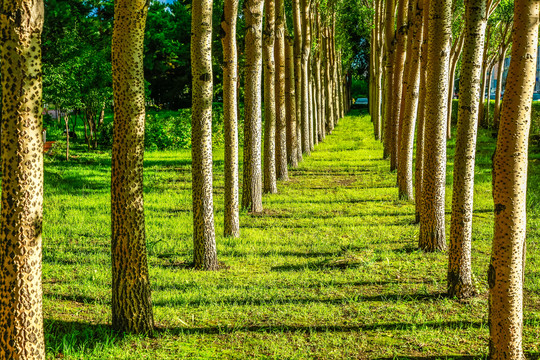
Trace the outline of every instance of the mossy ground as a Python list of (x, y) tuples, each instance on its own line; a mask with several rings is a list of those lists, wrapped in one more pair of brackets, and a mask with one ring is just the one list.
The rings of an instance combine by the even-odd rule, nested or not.
[[(43, 255), (44, 311), (48, 359), (335, 359), (398, 358), (486, 358), (488, 340), (486, 275), (491, 249), (493, 226), (490, 161), (495, 142), (486, 131), (479, 138), (473, 229), (473, 272), (479, 296), (465, 303), (445, 297), (447, 253), (427, 254), (417, 250), (418, 225), (414, 224), (414, 204), (397, 200), (396, 175), (388, 171), (389, 163), (382, 159), (382, 145), (373, 139), (371, 122), (366, 114), (355, 111), (341, 121), (333, 133), (296, 169), (290, 171), (291, 181), (278, 184), (279, 194), (264, 196), (264, 213), (259, 215), (241, 214), (241, 235), (239, 239), (223, 238), (223, 149), (216, 149), (214, 156), (214, 187), (218, 258), (225, 266), (218, 272), (195, 271), (187, 267), (192, 257), (191, 181), (189, 151), (147, 153), (145, 161), (145, 204), (148, 248), (156, 331), (152, 336), (123, 336), (110, 330), (110, 153), (83, 153), (68, 163), (50, 159), (45, 164), (44, 245)], [(528, 204), (528, 259), (526, 267), (524, 345), (528, 357), (539, 358), (540, 347), (540, 148), (531, 150)], [(453, 140), (449, 145), (447, 201), (447, 230), (450, 218)]]

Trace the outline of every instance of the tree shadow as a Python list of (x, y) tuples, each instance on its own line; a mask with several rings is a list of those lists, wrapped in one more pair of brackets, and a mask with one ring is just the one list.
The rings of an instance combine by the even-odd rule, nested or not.
[(176, 298), (164, 300), (157, 300), (153, 302), (154, 306), (165, 307), (192, 306), (196, 307), (214, 305), (218, 301), (220, 306), (260, 306), (295, 305), (318, 304), (325, 304), (342, 305), (351, 303), (362, 302), (417, 302), (421, 301), (430, 302), (441, 300), (447, 298), (446, 294), (439, 292), (420, 294), (416, 293), (406, 294), (394, 294), (362, 295), (347, 297), (322, 298), (317, 296), (309, 297), (285, 298), (241, 298), (236, 295), (229, 297), (223, 297), (218, 300), (204, 299), (188, 300), (181, 298)]
[[(44, 319), (45, 341), (47, 353), (63, 354), (74, 351), (91, 351), (100, 347), (114, 345), (118, 340), (122, 338), (122, 335), (114, 331), (110, 324), (95, 324), (83, 322), (58, 320), (48, 319)], [(63, 355), (58, 356), (63, 358)]]
[(176, 335), (183, 334), (207, 334), (214, 335), (229, 334), (237, 332), (278, 333), (322, 333), (333, 332), (337, 333), (352, 332), (375, 331), (390, 331), (394, 330), (401, 331), (413, 330), (419, 328), (446, 329), (482, 328), (488, 325), (481, 322), (455, 321), (444, 321), (442, 322), (408, 323), (391, 323), (369, 324), (345, 325), (324, 325), (308, 326), (270, 325), (232, 326), (228, 325), (213, 327), (158, 327), (155, 333), (163, 333)]
[[(273, 325), (260, 324), (244, 326), (240, 325), (172, 327), (158, 324), (153, 332), (147, 335), (148, 338), (158, 338), (171, 335), (221, 335), (238, 333), (242, 332), (279, 334), (310, 333), (344, 333), (374, 331), (410, 331), (418, 328), (449, 329), (480, 328), (485, 327), (486, 323), (463, 321), (443, 321), (441, 322), (409, 323), (389, 323), (369, 324), (298, 326), (281, 324)], [(115, 346), (124, 338), (124, 334), (114, 330), (110, 324), (81, 322), (50, 319), (44, 319), (46, 349), (47, 353), (62, 354), (77, 351), (92, 352), (96, 349), (111, 346)], [(478, 358), (483, 356), (468, 355), (415, 357), (395, 357), (387, 359), (405, 359), (469, 359)], [(538, 353), (528, 354), (528, 359), (538, 359)]]

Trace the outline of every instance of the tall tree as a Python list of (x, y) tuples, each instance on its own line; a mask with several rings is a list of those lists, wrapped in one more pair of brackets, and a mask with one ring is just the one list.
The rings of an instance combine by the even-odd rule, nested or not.
[(2, 195), (0, 238), (0, 360), (45, 359), (45, 348), (43, 326), (41, 269), (42, 241), (43, 195), (42, 115), (41, 38), (44, 15), (44, 5), (42, 0), (2, 1), (0, 20), (1, 38), (2, 122)]
[(511, 45), (511, 31), (513, 19), (513, 1), (504, 1), (499, 4), (498, 10), (499, 20), (500, 18), (499, 29), (500, 33), (498, 54), (497, 59), (497, 71), (496, 94), (495, 99), (493, 124), (496, 129), (498, 129), (501, 106), (501, 99), (503, 80), (504, 64), (507, 52)]
[(302, 82), (303, 73), (302, 68), (303, 60), (302, 33), (303, 35), (302, 24), (301, 0), (292, 0), (293, 12), (294, 47), (294, 69), (295, 79), (294, 77), (296, 93), (296, 119), (297, 123), (296, 126), (297, 134), (296, 138), (297, 144), (297, 162), (301, 162), (303, 160), (302, 149), (303, 140), (302, 123), (302, 107), (303, 97), (302, 93), (303, 89), (302, 87), (303, 81)]
[(144, 0), (120, 0), (115, 2), (115, 17), (112, 48), (113, 88), (115, 102), (113, 147), (112, 153), (111, 199), (112, 251), (112, 326), (119, 331), (139, 333), (151, 331), (154, 327), (151, 300), (151, 293), (148, 270), (146, 247), (143, 195), (143, 166), (145, 110), (143, 60), (143, 49), (145, 25), (148, 8), (148, 2)]
[(264, 0), (244, 0), (244, 13), (246, 24), (245, 45), (245, 84), (244, 89), (245, 95), (244, 150), (242, 207), (251, 212), (257, 213), (262, 211), (262, 185), (261, 162), (261, 90), (262, 56), (262, 29)]
[(392, 112), (390, 132), (386, 135), (390, 136), (391, 147), (390, 150), (390, 170), (397, 170), (399, 146), (399, 131), (401, 124), (399, 123), (400, 117), (402, 98), (403, 94), (402, 87), (404, 72), (404, 65), (406, 54), (406, 48), (408, 28), (407, 13), (409, 0), (398, 0), (398, 5), (396, 37), (396, 48), (394, 56), (394, 74), (392, 96), (389, 101), (392, 103)]
[(448, 272), (447, 283), (448, 294), (463, 299), (474, 295), (474, 287), (472, 281), (471, 256), (474, 173), (479, 102), (478, 95), (480, 91), (482, 59), (483, 55), (488, 6), (485, 0), (465, 0), (464, 47), (459, 88), (460, 94), (458, 113), (457, 134), (456, 147), (454, 161), (452, 207)]
[(205, 270), (217, 270), (218, 266), (214, 227), (212, 171), (212, 106), (213, 94), (211, 45), (212, 41), (212, 0), (201, 0), (193, 3), (192, 10), (191, 50), (192, 76), (192, 183), (194, 242), (194, 268)]
[(418, 90), (420, 78), (420, 54), (423, 31), (423, 0), (411, 0), (409, 7), (409, 17), (410, 29), (408, 38), (406, 68), (407, 72), (404, 74), (402, 108), (400, 112), (401, 117), (400, 122), (402, 130), (400, 133), (401, 138), (399, 142), (400, 146), (397, 177), (398, 181), (399, 197), (403, 199), (413, 199), (413, 156), (414, 134), (419, 93)]
[(225, 138), (225, 203), (224, 216), (224, 236), (238, 237), (240, 232), (239, 226), (238, 197), (238, 116), (237, 108), (238, 94), (237, 95), (238, 73), (237, 46), (236, 35), (238, 8), (238, 0), (225, 0), (224, 5), (223, 17), (221, 22), (223, 54), (223, 100), (224, 116)]
[(539, 17), (539, 2), (534, 0), (514, 0), (514, 24), (512, 32), (513, 43), (505, 93), (505, 104), (502, 111), (496, 149), (493, 160), (493, 192), (495, 219), (495, 228), (491, 259), (488, 272), (489, 298), (489, 318), (490, 338), (489, 355), (491, 359), (523, 359), (522, 339), (523, 317), (523, 287), (525, 256), (526, 226), (526, 202), (529, 130), (530, 126), (532, 93), (534, 88), (537, 57)]
[(301, 27), (302, 33), (302, 64), (301, 68), (302, 74), (302, 85), (301, 83), (302, 91), (301, 95), (302, 97), (301, 110), (302, 148), (302, 152), (309, 155), (311, 151), (310, 144), (310, 110), (309, 103), (310, 105), (309, 94), (309, 64), (311, 45), (311, 36), (309, 23), (310, 17), (310, 4), (311, 0), (301, 0), (301, 15), (302, 23)]
[(265, 16), (265, 21), (263, 33), (263, 51), (264, 73), (264, 114), (265, 118), (264, 147), (264, 180), (263, 189), (265, 193), (277, 193), (276, 176), (275, 147), (276, 119), (275, 66), (274, 54), (275, 32), (275, 4), (274, 0), (264, 0)]
[(326, 26), (324, 32), (322, 42), (324, 54), (325, 74), (324, 73), (325, 84), (324, 88), (325, 98), (325, 108), (326, 122), (325, 126), (327, 131), (327, 133), (331, 133), (334, 127), (335, 122), (334, 115), (334, 107), (335, 105), (332, 98), (332, 70), (330, 50), (330, 31), (329, 26)]
[(445, 196), (446, 174), (446, 142), (447, 96), (448, 88), (449, 42), (451, 34), (451, 0), (431, 0), (428, 25), (428, 50), (425, 113), (425, 148), (430, 149), (424, 153), (424, 170), (422, 190), (422, 208), (419, 239), (419, 247), (425, 251), (438, 251), (446, 249), (445, 228)]
[(419, 94), (417, 120), (415, 172), (415, 222), (420, 223), (420, 218), (422, 203), (422, 190), (424, 171), (425, 119), (426, 80), (427, 66), (427, 51), (429, 24), (429, 18), (430, 0), (424, 0), (423, 11), (423, 31), (421, 49), (420, 68), (421, 66), (420, 77)]
[(387, 0), (385, 3), (385, 14), (384, 16), (386, 20), (385, 27), (385, 63), (384, 84), (383, 88), (384, 93), (383, 110), (383, 122), (384, 132), (383, 136), (384, 146), (383, 158), (387, 158), (390, 157), (392, 144), (391, 142), (392, 126), (392, 106), (394, 67), (395, 41), (395, 29), (394, 25), (395, 19), (395, 8), (396, 0)]
[(296, 97), (295, 76), (294, 39), (287, 35), (286, 42), (286, 58), (285, 95), (285, 102), (287, 118), (287, 153), (288, 163), (294, 168), (298, 166), (298, 157), (297, 152), (298, 152), (297, 129), (296, 130), (297, 124)]
[(287, 125), (285, 99), (286, 86), (285, 81), (285, 45), (285, 8), (284, 0), (276, 0), (276, 33), (275, 48), (276, 74), (275, 80), (276, 116), (276, 176), (278, 180), (288, 180), (287, 155)]
[(449, 72), (449, 81), (448, 86), (449, 86), (447, 102), (447, 139), (451, 139), (451, 131), (452, 109), (452, 101), (454, 97), (455, 79), (455, 75), (458, 62), (460, 58), (464, 43), (464, 35), (463, 31), (461, 31), (458, 38), (452, 46), (451, 50)]

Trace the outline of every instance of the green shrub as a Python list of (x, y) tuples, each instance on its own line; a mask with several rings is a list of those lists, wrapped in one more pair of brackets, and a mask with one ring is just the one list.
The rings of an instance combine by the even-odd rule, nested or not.
[[(182, 109), (177, 111), (148, 111), (145, 124), (145, 150), (172, 150), (187, 149), (191, 148), (191, 109)], [(224, 123), (223, 104), (214, 102), (212, 116), (212, 136), (213, 146), (222, 146), (224, 143)], [(113, 140), (113, 123), (111, 122), (103, 125), (100, 131), (98, 140), (100, 144), (105, 147), (111, 147)], [(239, 144), (243, 144), (243, 108), (241, 105), (238, 118), (239, 126)]]
[[(536, 137), (540, 136), (540, 102), (532, 102), (531, 125), (530, 134), (532, 137)], [(483, 121), (480, 125), (481, 127), (489, 129), (493, 127), (493, 123), (494, 109), (495, 100), (490, 100), (489, 115), (487, 121)], [(454, 99), (452, 105), (452, 122), (454, 126), (457, 124), (458, 99)], [(485, 105), (487, 105), (487, 101), (485, 101)]]

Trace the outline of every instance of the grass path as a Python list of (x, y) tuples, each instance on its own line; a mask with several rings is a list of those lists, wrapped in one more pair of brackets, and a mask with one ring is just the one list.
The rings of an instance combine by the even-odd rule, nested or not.
[[(444, 297), (447, 254), (425, 254), (415, 249), (419, 227), (412, 223), (415, 209), (411, 203), (398, 201), (395, 174), (388, 172), (389, 164), (381, 159), (382, 147), (373, 137), (369, 117), (356, 113), (341, 120), (335, 131), (296, 169), (291, 171), (291, 181), (278, 184), (279, 194), (264, 196), (264, 213), (259, 215), (241, 214), (241, 237), (237, 239), (218, 238), (218, 257), (226, 267), (218, 272), (200, 272), (185, 268), (192, 256), (190, 151), (149, 153), (146, 157), (145, 192), (148, 246), (155, 318), (159, 330), (151, 337), (126, 336), (122, 338), (110, 332), (110, 234), (109, 203), (110, 159), (108, 154), (89, 155), (69, 164), (53, 161), (46, 162), (44, 277), (44, 300), (48, 358), (88, 359), (353, 359), (406, 357), (411, 358), (480, 358), (486, 356), (488, 339), (486, 293), (486, 272), (489, 259), (493, 224), (489, 159), (493, 150), (493, 140), (487, 137), (479, 138), (476, 198), (474, 221), (473, 268), (477, 287), (481, 295), (465, 304)], [(540, 228), (538, 175), (540, 171), (537, 155), (531, 161), (530, 209), (525, 313), (524, 346), (528, 355), (537, 358), (540, 353)], [(223, 233), (223, 149), (215, 152), (216, 234)]]

